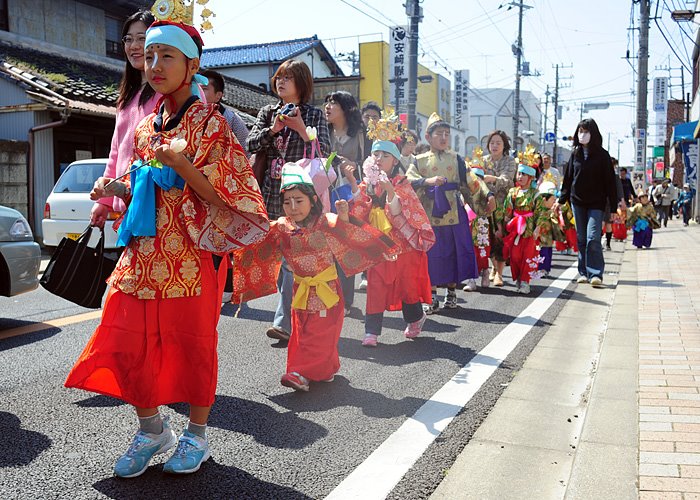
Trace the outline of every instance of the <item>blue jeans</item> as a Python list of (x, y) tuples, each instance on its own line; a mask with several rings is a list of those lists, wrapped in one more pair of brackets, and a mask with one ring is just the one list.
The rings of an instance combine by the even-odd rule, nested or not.
[(575, 219), (578, 245), (578, 271), (580, 275), (589, 279), (596, 277), (603, 279), (604, 267), (605, 266), (601, 241), (603, 214), (603, 210), (572, 205)]
[(291, 335), (291, 307), (293, 292), (293, 285), (294, 281), (292, 272), (289, 268), (286, 260), (282, 259), (282, 263), (278, 277), (277, 284), (279, 295), (279, 299), (273, 322), (273, 326), (282, 330)]

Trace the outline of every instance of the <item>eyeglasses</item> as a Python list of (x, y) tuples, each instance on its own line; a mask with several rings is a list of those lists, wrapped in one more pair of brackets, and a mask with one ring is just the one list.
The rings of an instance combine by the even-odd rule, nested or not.
[(293, 77), (288, 75), (283, 75), (285, 76), (276, 76), (275, 78), (276, 82), (284, 83), (289, 81), (293, 81), (294, 79)]
[(135, 43), (142, 45), (145, 44), (146, 37), (144, 36), (138, 36), (134, 37), (127, 35), (122, 38), (124, 45), (131, 45)]

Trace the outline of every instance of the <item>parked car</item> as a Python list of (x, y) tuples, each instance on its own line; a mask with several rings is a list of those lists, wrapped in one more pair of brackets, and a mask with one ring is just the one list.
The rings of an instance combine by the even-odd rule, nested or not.
[[(61, 175), (46, 201), (42, 223), (43, 239), (44, 245), (51, 247), (57, 246), (64, 236), (76, 240), (85, 230), (89, 224), (91, 210), (95, 202), (89, 199), (89, 194), (97, 178), (103, 175), (107, 159), (78, 160), (70, 164)], [(117, 235), (112, 226), (114, 221), (120, 214), (116, 212), (110, 212), (104, 227), (105, 239), (105, 249), (116, 249)], [(100, 231), (93, 231), (89, 245), (94, 247), (100, 238)]]
[(0, 206), (0, 295), (9, 297), (36, 289), (40, 283), (38, 277), (41, 260), (41, 251), (39, 245), (34, 241), (31, 229), (26, 219), (18, 211), (4, 206)]

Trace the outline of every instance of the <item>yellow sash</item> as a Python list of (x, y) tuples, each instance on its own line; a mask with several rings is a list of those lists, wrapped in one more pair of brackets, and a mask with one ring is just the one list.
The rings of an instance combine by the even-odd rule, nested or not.
[(370, 225), (371, 225), (387, 235), (389, 234), (393, 227), (387, 217), (383, 208), (377, 207), (373, 207), (370, 212), (369, 217), (369, 221)]
[(299, 284), (297, 291), (293, 298), (292, 308), (306, 310), (310, 290), (311, 286), (316, 288), (316, 293), (327, 308), (330, 308), (339, 302), (339, 297), (330, 287), (328, 283), (338, 277), (335, 265), (331, 265), (323, 271), (312, 277), (300, 277), (294, 273), (294, 281)]

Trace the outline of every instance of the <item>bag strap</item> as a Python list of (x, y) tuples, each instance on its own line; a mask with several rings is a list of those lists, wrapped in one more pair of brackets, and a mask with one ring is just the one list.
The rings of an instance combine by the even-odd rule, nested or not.
[(96, 271), (96, 279), (94, 279), (91, 287), (86, 294), (85, 298), (87, 302), (91, 302), (96, 299), (96, 296), (99, 292), (101, 287), (102, 275), (104, 264), (104, 242), (105, 238), (104, 229), (100, 227), (101, 236), (95, 249), (95, 251), (98, 263)]
[(92, 232), (93, 226), (89, 225), (86, 229), (76, 241), (77, 245), (76, 251), (72, 254), (66, 268), (73, 271), (65, 274), (55, 286), (55, 289), (59, 295), (65, 291), (64, 288), (68, 286), (74, 277), (76, 264), (82, 260), (83, 256), (88, 249), (88, 245)]

